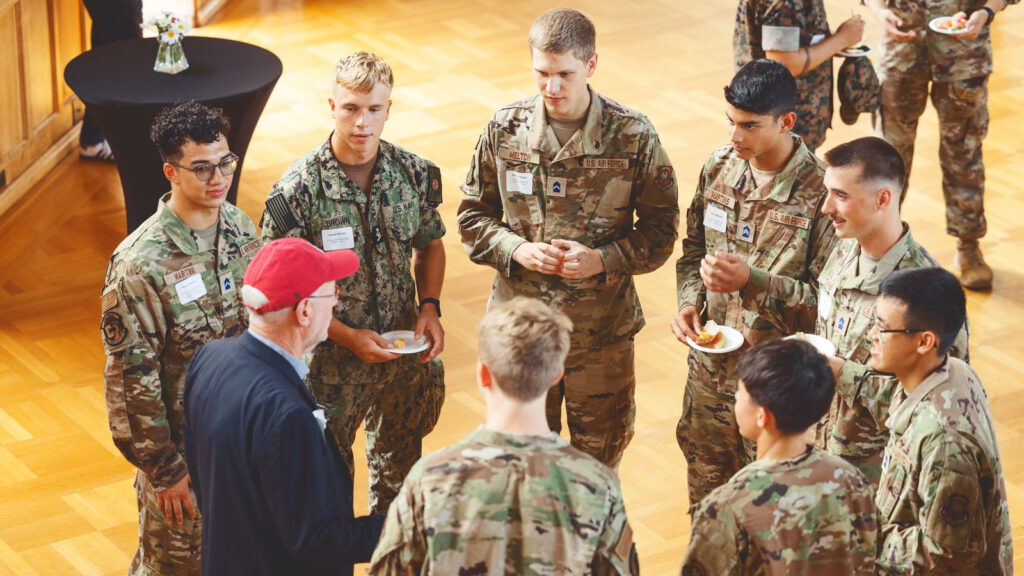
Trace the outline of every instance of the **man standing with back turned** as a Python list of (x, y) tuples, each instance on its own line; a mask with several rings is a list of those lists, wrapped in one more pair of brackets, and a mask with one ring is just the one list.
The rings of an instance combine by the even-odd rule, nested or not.
[(497, 270), (489, 302), (491, 306), (521, 295), (537, 298), (567, 314), (573, 322), (572, 344), (561, 383), (551, 389), (548, 399), (548, 421), (552, 430), (561, 431), (561, 404), (564, 396), (572, 445), (615, 468), (632, 436), (635, 411), (634, 336), (645, 324), (632, 276), (657, 270), (670, 256), (678, 225), (677, 187), (672, 167), (652, 125), (643, 114), (624, 107), (592, 90), (587, 84), (597, 65), (594, 24), (580, 11), (558, 7), (538, 16), (529, 33), (534, 76), (541, 93), (503, 107), (495, 113), (478, 142), (458, 210), (458, 223), (464, 247), (472, 260)]

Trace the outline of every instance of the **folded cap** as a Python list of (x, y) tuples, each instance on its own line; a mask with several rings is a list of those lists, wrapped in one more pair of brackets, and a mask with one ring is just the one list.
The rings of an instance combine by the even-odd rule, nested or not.
[(840, 117), (844, 123), (851, 125), (855, 123), (860, 113), (872, 113), (878, 108), (880, 100), (880, 85), (870, 60), (866, 57), (847, 57), (839, 70), (837, 82), (837, 89), (840, 101)]
[(313, 294), (324, 283), (341, 279), (351, 275), (358, 269), (359, 260), (356, 254), (349, 250), (324, 252), (307, 241), (299, 238), (281, 238), (264, 245), (251, 262), (244, 276), (243, 298), (247, 307), (260, 314), (290, 307)]

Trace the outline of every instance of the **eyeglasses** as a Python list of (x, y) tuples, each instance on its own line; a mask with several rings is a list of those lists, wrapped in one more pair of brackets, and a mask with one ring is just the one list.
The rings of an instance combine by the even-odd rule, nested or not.
[(219, 169), (221, 174), (226, 177), (232, 175), (236, 169), (239, 157), (232, 153), (216, 165), (208, 163), (205, 163), (198, 166), (192, 167), (182, 165), (172, 162), (167, 162), (173, 166), (193, 172), (198, 180), (205, 182), (209, 181), (213, 176), (215, 167)]
[(335, 285), (335, 288), (333, 294), (323, 295), (311, 295), (307, 298), (335, 298), (340, 299), (342, 295), (342, 289), (339, 285)]
[(883, 329), (880, 327), (878, 318), (876, 317), (872, 326), (874, 330), (881, 334), (898, 333), (907, 334), (918, 333), (927, 331), (928, 330), (922, 329), (905, 328), (901, 329)]

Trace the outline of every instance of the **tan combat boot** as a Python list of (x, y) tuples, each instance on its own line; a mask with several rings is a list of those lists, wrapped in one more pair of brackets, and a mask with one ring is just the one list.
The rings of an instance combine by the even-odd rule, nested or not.
[(970, 240), (958, 239), (957, 248), (957, 253), (954, 259), (954, 266), (960, 270), (960, 282), (963, 287), (974, 290), (983, 290), (992, 288), (993, 276), (993, 271), (986, 263), (981, 252), (978, 240)]

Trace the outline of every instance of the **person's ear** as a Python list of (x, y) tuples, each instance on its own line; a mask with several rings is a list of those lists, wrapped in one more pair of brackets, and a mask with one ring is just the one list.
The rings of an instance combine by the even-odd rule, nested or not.
[(876, 205), (879, 211), (884, 210), (890, 206), (894, 199), (894, 193), (887, 187), (879, 190), (876, 195)]
[(585, 66), (586, 70), (586, 77), (591, 77), (594, 73), (596, 71), (596, 67), (598, 63), (598, 56), (596, 52), (595, 52), (588, 61)]
[(330, 110), (332, 118), (335, 117), (335, 103), (332, 97), (329, 97), (328, 100)]
[(791, 131), (795, 125), (797, 118), (795, 112), (788, 112), (783, 114), (781, 118), (780, 129), (782, 133), (787, 133)]
[(307, 327), (312, 324), (313, 315), (312, 314), (312, 304), (310, 298), (303, 298), (295, 307), (294, 313), (298, 324), (303, 327)]
[(757, 409), (757, 426), (761, 429), (768, 429), (769, 427), (774, 425), (775, 419), (773, 414), (765, 408), (759, 406)]
[(925, 331), (918, 334), (918, 341), (917, 352), (923, 355), (928, 353), (933, 348), (937, 350), (939, 346), (939, 338), (933, 331)]
[(176, 169), (172, 164), (165, 162), (162, 167), (165, 177), (169, 182), (174, 183), (178, 183), (177, 177), (177, 173)]
[(490, 389), (493, 385), (492, 377), (489, 369), (483, 362), (478, 360), (476, 368), (478, 384), (482, 389)]

